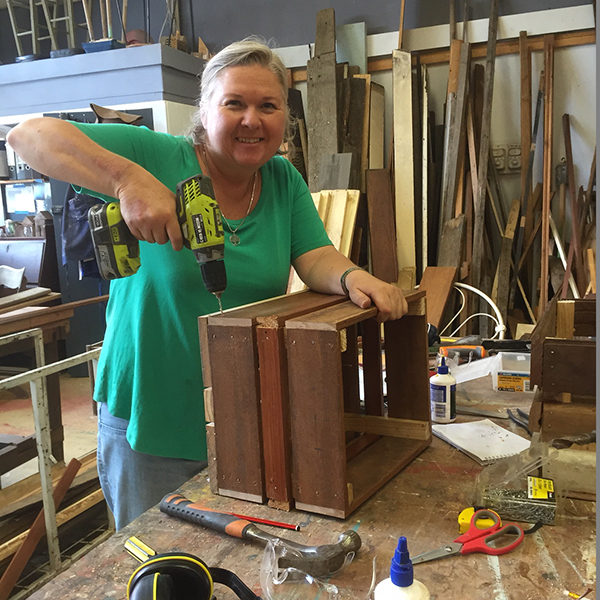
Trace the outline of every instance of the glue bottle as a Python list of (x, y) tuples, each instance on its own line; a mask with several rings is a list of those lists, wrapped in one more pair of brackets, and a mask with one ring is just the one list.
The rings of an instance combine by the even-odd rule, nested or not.
[(374, 594), (374, 600), (430, 600), (430, 594), (426, 586), (421, 582), (414, 579), (412, 562), (411, 562), (407, 546), (407, 541), (406, 537), (399, 537), (398, 544), (391, 562), (390, 577), (382, 581), (375, 587)]
[(445, 357), (441, 356), (441, 363), (437, 368), (437, 374), (430, 378), (430, 390), (431, 420), (437, 423), (450, 423), (456, 420), (456, 381), (454, 377), (449, 374), (448, 367), (445, 363)]

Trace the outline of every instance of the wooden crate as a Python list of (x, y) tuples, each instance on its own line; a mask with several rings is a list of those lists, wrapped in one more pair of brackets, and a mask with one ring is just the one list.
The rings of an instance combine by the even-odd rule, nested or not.
[(596, 340), (596, 299), (552, 301), (532, 334), (531, 383), (538, 386), (530, 414), (530, 429), (541, 432), (541, 440), (546, 441), (562, 436), (590, 432), (596, 428)]
[[(386, 323), (384, 328), (387, 398), (387, 410), (384, 405), (381, 361), (380, 328), (375, 319), (376, 309), (360, 309), (350, 301), (286, 321), (292, 456), (293, 493), (297, 509), (345, 518), (379, 489), (431, 443), (431, 431), (428, 386), (428, 360), (426, 310), (424, 291), (409, 295), (409, 314), (399, 320)], [(358, 349), (355, 338), (357, 324), (362, 325), (362, 348), (364, 383), (364, 407), (360, 403), (358, 392)]]
[(214, 455), (209, 456), (212, 490), (219, 494), (261, 503), (268, 498), (275, 502), (282, 503), (281, 508), (289, 508), (291, 497), (289, 426), (287, 419), (287, 363), (284, 350), (283, 325), (286, 319), (344, 301), (344, 296), (330, 296), (308, 291), (302, 291), (200, 318), (199, 323), (205, 397), (209, 399), (206, 414), (214, 417), (214, 427), (208, 427), (209, 449), (214, 448)]
[[(266, 502), (283, 509), (296, 507), (341, 517), (350, 513), (378, 489), (430, 443), (426, 318), (424, 292), (409, 294), (409, 314), (402, 319), (385, 325), (388, 399), (389, 409), (384, 408), (380, 332), (380, 326), (375, 322), (376, 309), (362, 310), (342, 296), (327, 296), (311, 292), (300, 292), (199, 319), (206, 396), (212, 399), (215, 423), (208, 426), (212, 490), (222, 495), (258, 502)], [(313, 431), (306, 439), (302, 429), (310, 417), (319, 419), (336, 419), (336, 432), (342, 432), (335, 454), (326, 460), (345, 464), (337, 470), (350, 480), (344, 483), (343, 502), (330, 506), (330, 502), (306, 502), (296, 483), (306, 470), (302, 466), (314, 461), (303, 440), (316, 439)], [(359, 334), (362, 340), (365, 398), (363, 408), (359, 396)], [(297, 342), (303, 331), (317, 331), (305, 347)], [(327, 463), (313, 464), (319, 473), (327, 473)], [(324, 479), (315, 489), (335, 489)], [(337, 342), (333, 348), (329, 341), (332, 331)], [(316, 396), (312, 392), (313, 384), (320, 388)]]

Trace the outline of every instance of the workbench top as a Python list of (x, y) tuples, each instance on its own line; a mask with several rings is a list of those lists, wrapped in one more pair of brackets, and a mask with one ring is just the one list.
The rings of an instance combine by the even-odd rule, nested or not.
[[(389, 577), (389, 565), (400, 534), (407, 537), (411, 556), (436, 548), (457, 538), (457, 516), (471, 501), (477, 474), (483, 469), (476, 462), (436, 437), (433, 444), (345, 521), (296, 511), (287, 513), (262, 505), (211, 495), (206, 470), (186, 483), (179, 491), (186, 497), (215, 509), (299, 524), (302, 529), (298, 532), (259, 525), (266, 531), (310, 546), (331, 543), (346, 529), (354, 528), (362, 537), (362, 547), (351, 564), (330, 582), (352, 593), (344, 599), (365, 600), (371, 583), (373, 560), (376, 556), (376, 581)], [(558, 518), (556, 526), (545, 526), (525, 539), (515, 551), (501, 557), (490, 557), (480, 554), (453, 557), (414, 566), (415, 577), (427, 585), (433, 600), (558, 600), (565, 597), (564, 589), (582, 595), (588, 587), (595, 590), (596, 568), (595, 503), (567, 499), (564, 515)], [(105, 599), (125, 599), (128, 578), (139, 563), (126, 552), (122, 544), (133, 534), (158, 552), (181, 551), (196, 555), (210, 566), (218, 566), (234, 571), (257, 595), (262, 595), (259, 579), (263, 550), (259, 547), (165, 515), (154, 507), (100, 545), (31, 596), (31, 600)], [(235, 597), (230, 590), (217, 583), (215, 593), (218, 599)], [(511, 422), (503, 421), (503, 426), (516, 431)], [(595, 599), (595, 591), (586, 597)]]

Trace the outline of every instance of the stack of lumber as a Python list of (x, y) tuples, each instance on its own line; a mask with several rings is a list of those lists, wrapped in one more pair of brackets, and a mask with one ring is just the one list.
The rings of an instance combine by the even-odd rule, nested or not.
[[(369, 242), (368, 259), (362, 250), (359, 263), (381, 278), (408, 290), (419, 284), (427, 266), (456, 268), (457, 280), (481, 290), (494, 301), (509, 329), (505, 335), (516, 337), (518, 325), (531, 331), (554, 295), (562, 299), (581, 298), (595, 293), (595, 153), (590, 165), (574, 165), (571, 138), (573, 115), (561, 114), (554, 104), (554, 35), (529, 40), (525, 31), (513, 42), (520, 55), (521, 103), (514, 108), (521, 118), (520, 194), (514, 198), (504, 197), (500, 166), (495, 161), (491, 137), (493, 99), (505, 91), (493, 88), (498, 32), (498, 0), (492, 0), (484, 65), (471, 60), (482, 56), (480, 49), (470, 45), (463, 26), (463, 39), (451, 39), (445, 112), (441, 119), (429, 110), (426, 65), (420, 62), (421, 53), (402, 51), (402, 17), (397, 50), (392, 53), (393, 139), (388, 168), (384, 168), (382, 145), (373, 148), (379, 125), (374, 125), (374, 88), (362, 85), (371, 76), (355, 73), (355, 66), (337, 63), (334, 10), (318, 12), (314, 55), (307, 64), (307, 176), (311, 192), (337, 188), (330, 182), (339, 180), (341, 189), (353, 187), (367, 193), (368, 225), (362, 233)], [(458, 334), (480, 333), (484, 338), (494, 333), (491, 320), (469, 320)], [(467, 295), (465, 316), (490, 310), (475, 296)], [(555, 169), (556, 159), (551, 153), (559, 134), (564, 142), (565, 162)], [(531, 72), (533, 51), (544, 55), (540, 79)], [(541, 181), (533, 163), (544, 163)], [(358, 212), (357, 230), (366, 224)], [(584, 181), (577, 181), (575, 173), (583, 173)], [(364, 109), (362, 121), (354, 110)]]

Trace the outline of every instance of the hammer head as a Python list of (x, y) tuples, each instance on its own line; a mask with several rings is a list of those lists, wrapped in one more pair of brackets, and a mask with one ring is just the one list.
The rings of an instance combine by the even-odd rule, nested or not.
[(315, 577), (326, 577), (338, 571), (345, 565), (347, 560), (351, 559), (350, 554), (354, 555), (361, 546), (361, 537), (353, 530), (347, 530), (340, 535), (336, 543), (310, 547), (286, 540), (282, 540), (288, 550), (278, 561), (279, 569), (293, 568)]

